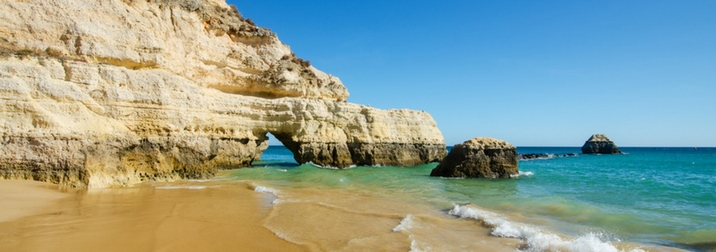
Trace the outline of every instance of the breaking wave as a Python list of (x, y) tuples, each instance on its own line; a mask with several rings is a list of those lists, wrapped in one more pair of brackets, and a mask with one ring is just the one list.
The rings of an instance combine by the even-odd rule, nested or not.
[(510, 175), (510, 178), (514, 178), (525, 177), (533, 176), (534, 174), (533, 172), (529, 171), (524, 172), (520, 170), (518, 174), (514, 174)]
[(412, 227), (413, 223), (413, 218), (414, 218), (412, 214), (408, 214), (404, 219), (402, 219), (398, 226), (394, 227), (392, 231), (395, 232), (406, 231)]
[[(464, 205), (455, 205), (453, 209), (449, 211), (449, 214), (462, 218), (466, 218), (478, 220), (488, 227), (492, 229), (491, 236), (521, 239), (525, 244), (525, 251), (563, 251), (586, 252), (594, 251), (597, 252), (621, 252), (610, 242), (603, 240), (603, 234), (595, 233), (588, 233), (573, 239), (565, 238), (559, 236), (553, 233), (526, 224), (511, 222), (495, 213)], [(640, 249), (633, 249), (628, 252), (644, 252)]]

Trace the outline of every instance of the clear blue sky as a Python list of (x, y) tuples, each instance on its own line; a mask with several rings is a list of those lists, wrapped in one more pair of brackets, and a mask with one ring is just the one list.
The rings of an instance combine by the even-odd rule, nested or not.
[(449, 146), (477, 136), (486, 136), (505, 140), (517, 146), (580, 146), (594, 133), (606, 133), (618, 146), (716, 146), (716, 1), (446, 1), (258, 1), (230, 0), (246, 18), (251, 18), (258, 25), (272, 29), (300, 57), (311, 61), (314, 66), (341, 79), (351, 94), (348, 101), (384, 109), (405, 108), (427, 111), (434, 117)]

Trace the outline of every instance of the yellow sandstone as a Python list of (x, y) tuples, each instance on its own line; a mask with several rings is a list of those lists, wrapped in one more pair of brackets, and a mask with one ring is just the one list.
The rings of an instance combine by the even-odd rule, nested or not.
[(249, 166), (267, 147), (267, 132), (272, 133), (293, 152), (298, 162), (343, 168), (353, 165), (412, 165), (438, 161), (446, 155), (444, 139), (435, 122), (428, 113), (410, 110), (382, 110), (347, 102), (348, 91), (338, 78), (322, 72), (305, 60), (299, 58), (268, 29), (259, 27), (243, 17), (236, 8), (218, 0), (167, 0), (161, 1), (97, 0), (8, 0), (0, 3), (0, 89), (0, 177), (48, 181), (76, 187), (108, 187), (127, 186), (147, 180), (169, 181), (181, 178), (202, 178), (214, 175), (217, 170)]

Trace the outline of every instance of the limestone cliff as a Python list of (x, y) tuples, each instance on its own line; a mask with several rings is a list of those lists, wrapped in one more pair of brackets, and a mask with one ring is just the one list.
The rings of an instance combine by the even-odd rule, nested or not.
[(293, 152), (297, 161), (342, 168), (351, 165), (411, 165), (437, 161), (446, 155), (444, 140), (432, 117), (424, 112), (408, 110), (381, 110), (346, 102), (348, 92), (339, 79), (315, 69), (309, 62), (299, 58), (268, 29), (258, 27), (249, 19), (243, 18), (236, 8), (218, 0), (156, 0), (152, 1), (104, 0), (13, 1), (0, 1), (0, 89), (0, 178), (29, 178), (80, 187), (128, 186), (141, 181), (209, 177), (219, 169), (247, 167), (268, 147), (266, 133), (271, 132)]

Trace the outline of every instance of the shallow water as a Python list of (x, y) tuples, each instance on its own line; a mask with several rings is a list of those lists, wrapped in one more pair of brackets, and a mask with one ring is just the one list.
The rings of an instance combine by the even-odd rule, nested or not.
[[(359, 167), (343, 170), (322, 169), (309, 164), (299, 165), (294, 162), (292, 154), (282, 146), (271, 146), (253, 168), (241, 169), (227, 172), (225, 178), (251, 181), (258, 192), (270, 195), (273, 211), (265, 226), (284, 239), (320, 250), (354, 250), (382, 248), (389, 250), (437, 251), (442, 250), (519, 249), (534, 251), (627, 251), (635, 249), (633, 242), (648, 250), (649, 246), (670, 246), (696, 250), (710, 250), (716, 243), (716, 160), (716, 148), (622, 148), (624, 155), (582, 155), (547, 159), (520, 161), (519, 165), (522, 175), (513, 179), (502, 180), (437, 178), (428, 176), (436, 164), (408, 167)], [(579, 148), (528, 147), (517, 149), (521, 153), (579, 153)], [(295, 227), (312, 227), (310, 232)]]

